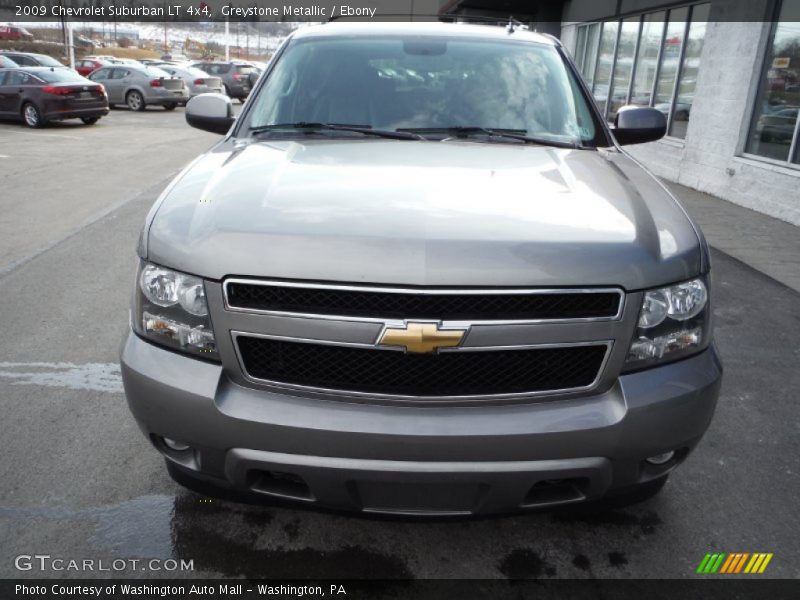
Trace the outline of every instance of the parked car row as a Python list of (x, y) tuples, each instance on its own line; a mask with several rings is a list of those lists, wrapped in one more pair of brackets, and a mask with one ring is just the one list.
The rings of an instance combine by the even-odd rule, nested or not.
[(74, 71), (47, 55), (2, 50), (0, 54), (0, 118), (21, 120), (30, 127), (41, 127), (52, 121), (79, 118), (87, 124), (94, 123), (114, 105), (125, 105), (133, 111), (142, 111), (148, 106), (160, 106), (167, 110), (173, 110), (197, 95), (210, 92), (223, 93), (244, 102), (266, 65), (258, 65), (243, 61), (211, 61), (177, 62), (170, 60), (147, 59), (140, 61), (104, 55), (86, 56), (77, 63)]
[[(138, 60), (114, 57), (109, 55), (89, 55), (76, 62), (75, 71), (86, 77), (100, 68), (115, 65), (125, 65), (138, 68), (147, 66), (160, 68), (179, 78), (183, 79), (189, 89), (189, 97), (212, 91), (218, 91), (243, 102), (265, 68), (267, 64), (247, 61), (179, 61), (163, 59), (148, 59)], [(51, 57), (39, 54), (8, 51), (2, 51), (0, 55), (0, 68), (19, 66), (46, 66), (66, 69), (67, 67)], [(8, 60), (12, 60), (14, 64), (8, 64)]]

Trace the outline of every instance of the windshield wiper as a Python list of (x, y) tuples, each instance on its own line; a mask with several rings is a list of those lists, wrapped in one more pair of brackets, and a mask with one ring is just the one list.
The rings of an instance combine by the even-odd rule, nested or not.
[(283, 130), (301, 130), (309, 132), (316, 130), (341, 131), (359, 133), (372, 136), (392, 139), (405, 140), (424, 140), (425, 138), (419, 134), (406, 131), (393, 131), (372, 129), (370, 125), (357, 125), (314, 122), (298, 122), (294, 123), (275, 124), (253, 127), (248, 130), (253, 135), (257, 135), (261, 133)]
[(480, 134), (495, 137), (517, 140), (526, 143), (559, 147), (576, 149), (581, 147), (577, 142), (570, 142), (537, 137), (531, 137), (526, 135), (526, 130), (507, 129), (470, 126), (453, 126), (451, 127), (425, 128), (404, 128), (396, 130), (399, 132), (407, 132), (425, 134), (445, 133), (457, 138), (465, 138), (475, 134)]

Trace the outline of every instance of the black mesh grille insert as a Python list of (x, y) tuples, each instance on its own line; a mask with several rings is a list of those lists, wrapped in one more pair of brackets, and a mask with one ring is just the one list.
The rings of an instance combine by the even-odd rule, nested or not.
[(447, 352), (436, 354), (408, 354), (398, 351), (346, 347), (282, 341), (244, 336), (237, 339), (245, 369), (250, 376), (260, 379), (337, 390), (412, 396), (452, 396), (520, 393), (564, 389), (588, 386), (596, 379), (606, 351), (606, 345), (485, 351)]
[(613, 317), (618, 313), (620, 295), (612, 292), (600, 292), (516, 293), (512, 290), (501, 294), (461, 293), (428, 294), (409, 292), (394, 292), (286, 287), (266, 284), (230, 282), (228, 286), (228, 304), (234, 308), (332, 315), (383, 318), (457, 320), (577, 319), (584, 318)]

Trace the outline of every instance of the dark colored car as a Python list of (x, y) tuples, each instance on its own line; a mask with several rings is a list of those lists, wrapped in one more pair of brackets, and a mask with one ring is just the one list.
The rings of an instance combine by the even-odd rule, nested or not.
[(52, 121), (79, 118), (87, 125), (94, 124), (101, 117), (107, 115), (109, 110), (108, 101), (104, 87), (89, 80), (70, 70), (42, 67), (6, 69), (0, 71), (0, 118), (5, 119), (23, 120), (29, 127), (36, 128), (43, 127)]
[(108, 61), (100, 59), (84, 59), (77, 62), (75, 69), (80, 75), (85, 77), (100, 67), (112, 64)]
[(0, 56), (4, 56), (12, 60), (21, 67), (50, 67), (66, 69), (69, 68), (57, 60), (47, 55), (42, 54), (21, 52), (5, 51), (1, 51)]
[(15, 68), (19, 68), (19, 65), (11, 59), (5, 56), (0, 55), (0, 69)]
[(191, 65), (211, 75), (222, 79), (224, 90), (227, 95), (232, 98), (238, 99), (243, 102), (247, 97), (252, 87), (250, 77), (250, 73), (257, 73), (257, 68), (248, 63), (233, 61), (229, 62), (219, 61), (199, 61)]

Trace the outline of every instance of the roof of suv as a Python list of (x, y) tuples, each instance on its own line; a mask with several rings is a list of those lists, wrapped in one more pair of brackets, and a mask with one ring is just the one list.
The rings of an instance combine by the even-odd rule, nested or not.
[(304, 27), (295, 31), (293, 38), (323, 37), (332, 35), (353, 37), (357, 36), (370, 37), (378, 35), (394, 35), (419, 34), (436, 36), (469, 37), (485, 39), (508, 39), (523, 40), (555, 46), (557, 43), (552, 37), (532, 32), (522, 27), (515, 27), (511, 32), (507, 27), (495, 25), (487, 25), (460, 23), (432, 22), (352, 22), (338, 21), (320, 25)]

